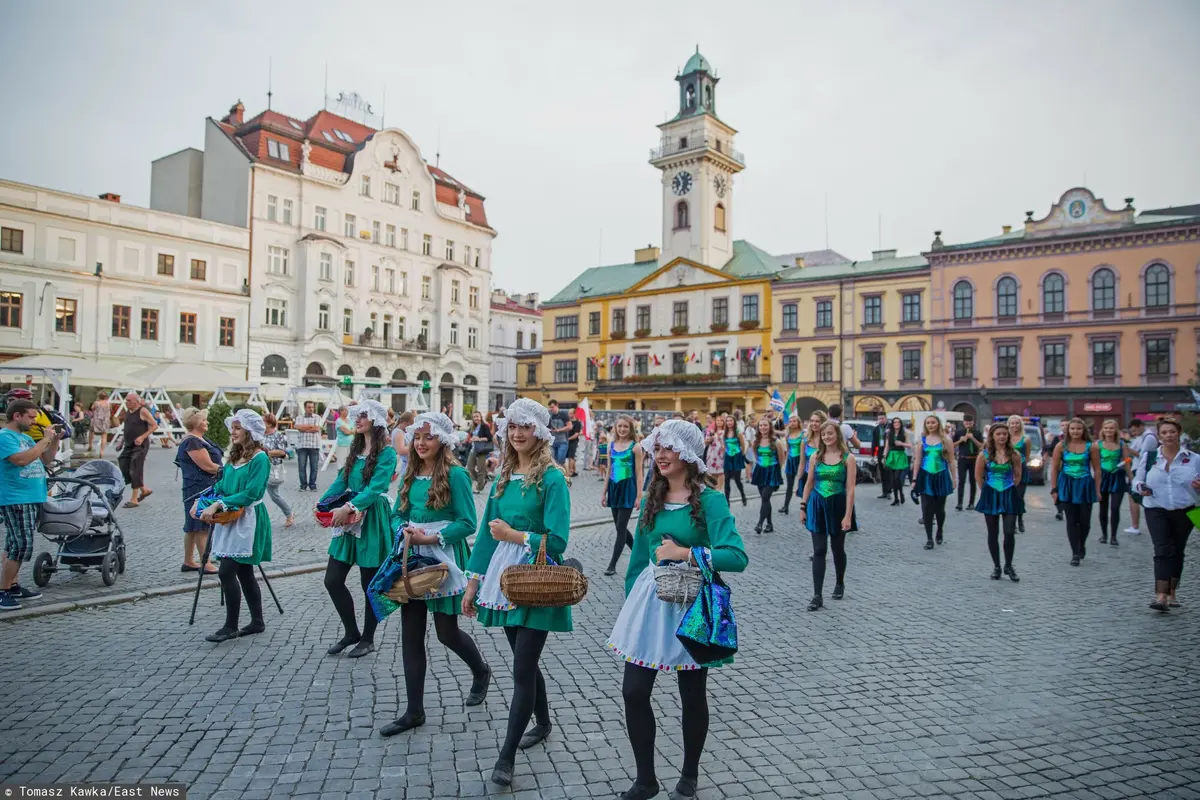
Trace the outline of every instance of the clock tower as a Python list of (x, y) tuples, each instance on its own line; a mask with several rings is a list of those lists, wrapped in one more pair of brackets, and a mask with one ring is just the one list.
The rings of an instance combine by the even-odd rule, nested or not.
[(743, 155), (732, 147), (736, 131), (718, 118), (716, 110), (716, 90), (719, 79), (711, 65), (697, 49), (675, 79), (679, 86), (679, 111), (673, 118), (659, 125), (661, 135), (660, 146), (651, 152), (650, 163), (662, 171), (663, 227), (661, 264), (666, 264), (679, 256), (719, 270), (732, 257), (733, 177), (744, 168)]

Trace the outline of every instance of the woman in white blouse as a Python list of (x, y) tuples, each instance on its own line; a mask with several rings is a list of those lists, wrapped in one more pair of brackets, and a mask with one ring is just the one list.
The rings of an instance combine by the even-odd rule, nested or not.
[(1160, 418), (1157, 423), (1159, 448), (1143, 453), (1139, 459), (1132, 489), (1142, 496), (1147, 523), (1154, 544), (1155, 600), (1150, 607), (1161, 612), (1180, 605), (1175, 596), (1182, 570), (1186, 545), (1193, 526), (1188, 514), (1200, 501), (1200, 456), (1180, 445), (1181, 425), (1176, 419)]

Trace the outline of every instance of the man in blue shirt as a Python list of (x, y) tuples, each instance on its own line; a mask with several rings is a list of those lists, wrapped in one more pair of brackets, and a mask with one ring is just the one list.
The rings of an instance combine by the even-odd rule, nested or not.
[(47, 479), (44, 466), (53, 462), (61, 432), (56, 426), (47, 429), (39, 442), (35, 443), (27, 433), (38, 419), (39, 409), (28, 400), (12, 400), (7, 407), (7, 423), (0, 433), (0, 517), (6, 529), (4, 550), (6, 559), (0, 572), (0, 612), (21, 609), (21, 599), (35, 599), (41, 596), (40, 592), (19, 586), (17, 578), (21, 563), (29, 561), (32, 557), (39, 507), (47, 498)]

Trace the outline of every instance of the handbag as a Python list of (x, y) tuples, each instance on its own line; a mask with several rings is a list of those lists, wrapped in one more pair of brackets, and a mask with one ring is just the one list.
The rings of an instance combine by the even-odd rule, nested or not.
[(704, 582), (691, 606), (683, 617), (676, 631), (676, 636), (692, 658), (702, 666), (719, 662), (730, 658), (738, 651), (737, 628), (731, 601), (731, 589), (712, 568), (710, 555), (702, 548), (693, 548), (692, 553), (702, 574)]
[(655, 588), (657, 597), (664, 602), (680, 604), (689, 604), (693, 603), (704, 582), (701, 569), (685, 561), (664, 561), (656, 565), (654, 569)]
[(268, 487), (275, 488), (280, 486), (284, 483), (283, 468), (282, 463), (278, 464), (271, 464), (270, 473), (268, 480)]

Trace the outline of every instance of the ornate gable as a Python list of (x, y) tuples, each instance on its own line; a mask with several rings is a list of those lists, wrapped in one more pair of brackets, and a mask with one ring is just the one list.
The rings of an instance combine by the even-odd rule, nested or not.
[(1116, 211), (1108, 209), (1103, 201), (1086, 188), (1078, 187), (1066, 191), (1046, 216), (1038, 220), (1032, 219), (1032, 212), (1028, 212), (1028, 217), (1025, 223), (1025, 239), (1123, 228), (1134, 224), (1135, 211), (1128, 201), (1124, 209)]
[(686, 286), (708, 285), (727, 282), (734, 280), (728, 274), (681, 258), (677, 258), (654, 272), (629, 289), (629, 293), (649, 293)]

